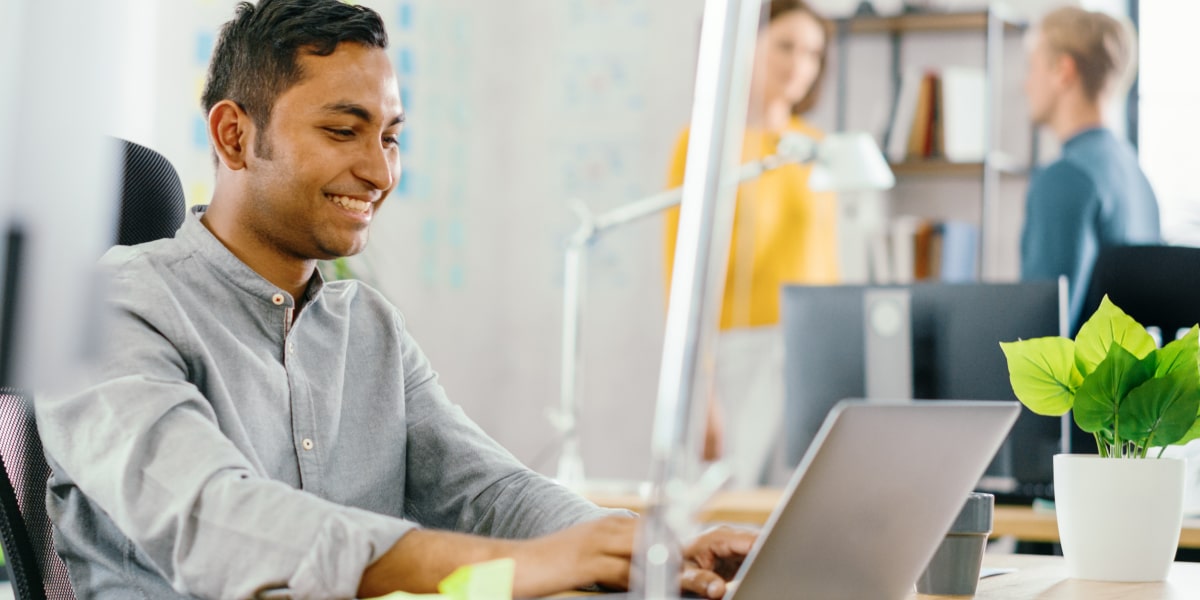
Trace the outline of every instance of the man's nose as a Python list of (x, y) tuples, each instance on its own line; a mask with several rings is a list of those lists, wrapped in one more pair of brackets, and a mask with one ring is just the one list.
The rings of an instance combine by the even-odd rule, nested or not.
[(355, 174), (379, 190), (388, 190), (393, 186), (399, 171), (398, 159), (394, 158), (391, 148), (376, 141), (365, 149)]

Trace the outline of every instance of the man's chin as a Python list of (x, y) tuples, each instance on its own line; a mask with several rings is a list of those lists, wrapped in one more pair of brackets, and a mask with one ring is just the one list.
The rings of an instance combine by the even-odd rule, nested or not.
[(323, 246), (319, 249), (322, 255), (318, 260), (326, 260), (330, 261), (355, 256), (365, 250), (367, 239), (365, 237), (360, 240), (346, 244), (332, 245)]

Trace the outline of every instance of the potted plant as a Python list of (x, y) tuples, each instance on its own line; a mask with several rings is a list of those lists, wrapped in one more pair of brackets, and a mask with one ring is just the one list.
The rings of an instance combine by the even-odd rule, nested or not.
[(1076, 426), (1095, 436), (1100, 455), (1060, 454), (1054, 457), (1055, 504), (1063, 554), (1071, 577), (1112, 581), (1163, 581), (1175, 556), (1181, 527), (1185, 466), (1183, 460), (1161, 457), (1163, 448), (1200, 438), (1200, 363), (1198, 357), (1198, 328), (1194, 326), (1183, 336), (1159, 349), (1152, 335), (1106, 297), (1073, 340), (1062, 337), (1047, 337), (1000, 344), (1006, 357), (1013, 391), (1023, 404), (1038, 415), (1060, 416), (1072, 410)]

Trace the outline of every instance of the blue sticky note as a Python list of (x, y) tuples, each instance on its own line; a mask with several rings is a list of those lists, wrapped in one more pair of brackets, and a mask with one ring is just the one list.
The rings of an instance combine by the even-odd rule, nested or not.
[(406, 111), (410, 109), (411, 105), (411, 92), (409, 88), (405, 86), (401, 86), (400, 93), (402, 106)]
[(414, 70), (412, 49), (408, 47), (401, 47), (398, 52), (397, 61), (397, 67), (400, 74), (405, 75), (411, 75)]
[(409, 182), (412, 176), (408, 171), (403, 171), (395, 189), (395, 193), (399, 196), (403, 197), (409, 195)]
[(199, 115), (193, 117), (192, 129), (194, 146), (198, 149), (207, 149), (209, 145), (206, 119)]
[(211, 32), (199, 32), (196, 37), (194, 50), (195, 52), (195, 62), (201, 65), (205, 65), (210, 61), (214, 46), (214, 38)]
[(447, 235), (449, 243), (451, 247), (462, 247), (465, 242), (465, 228), (463, 222), (460, 220), (454, 220), (449, 223), (447, 230)]
[(422, 240), (427, 245), (432, 245), (436, 244), (438, 235), (438, 227), (437, 222), (433, 219), (427, 219), (424, 223), (422, 229)]
[(463, 287), (465, 282), (465, 269), (460, 265), (455, 265), (450, 268), (449, 275), (449, 281), (452, 288), (459, 289)]
[(454, 21), (453, 28), (453, 39), (460, 48), (468, 42), (468, 30), (466, 22), (461, 18), (459, 18)]
[(411, 135), (410, 130), (406, 129), (401, 131), (398, 140), (399, 149), (402, 154), (406, 154), (410, 152), (411, 146)]
[(398, 14), (399, 26), (401, 30), (411, 30), (413, 26), (413, 8), (411, 4), (407, 2), (405, 2), (400, 5)]
[(437, 267), (432, 258), (427, 258), (422, 264), (422, 273), (424, 281), (428, 284), (431, 285), (435, 283), (437, 279), (436, 275)]

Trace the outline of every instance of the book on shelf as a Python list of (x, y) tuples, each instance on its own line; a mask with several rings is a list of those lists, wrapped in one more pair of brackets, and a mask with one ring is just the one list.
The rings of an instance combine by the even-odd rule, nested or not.
[(985, 155), (985, 123), (986, 77), (981, 69), (962, 67), (948, 67), (938, 70), (907, 69), (903, 74), (888, 139), (887, 156), (892, 163), (938, 159), (942, 159), (952, 162), (982, 162)]
[(922, 82), (922, 71), (915, 68), (907, 68), (901, 77), (901, 84), (892, 119), (892, 128), (889, 133), (888, 140), (887, 155), (890, 162), (897, 163), (905, 161), (907, 157), (908, 140), (913, 126), (913, 117), (915, 113)]
[(926, 281), (957, 283), (976, 281), (978, 277), (979, 228), (973, 223), (953, 220), (941, 221), (908, 216), (894, 218), (886, 229), (871, 240), (869, 264), (872, 282), (879, 284), (904, 284)]
[(986, 92), (986, 75), (981, 69), (956, 67), (942, 69), (941, 78), (941, 102), (944, 126), (943, 153), (947, 160), (953, 162), (983, 162), (986, 152), (985, 144), (986, 118), (985, 112)]

